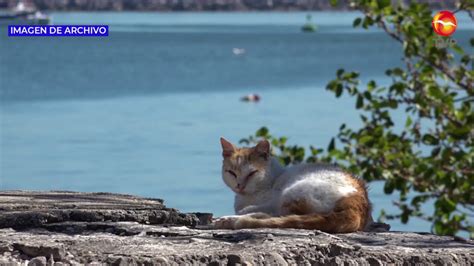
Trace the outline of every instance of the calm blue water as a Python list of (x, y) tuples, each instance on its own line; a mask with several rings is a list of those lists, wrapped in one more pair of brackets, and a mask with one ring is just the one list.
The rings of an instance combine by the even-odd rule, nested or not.
[[(313, 13), (314, 20), (321, 28), (316, 34), (302, 34), (299, 29), (304, 22), (306, 13), (54, 13), (55, 24), (110, 24), (111, 32), (109, 38), (8, 38), (3, 27), (0, 32), (0, 189), (103, 191), (117, 192), (164, 198), (168, 206), (187, 211), (203, 211), (223, 215), (232, 213), (233, 196), (220, 179), (220, 152), (219, 137), (223, 136), (235, 142), (265, 125), (276, 135), (290, 136), (290, 143), (326, 147), (331, 137), (336, 134), (341, 122), (355, 127), (359, 123), (352, 99), (337, 99), (323, 88), (339, 68), (359, 70), (364, 80), (374, 79), (382, 83), (387, 82), (384, 73), (386, 68), (400, 64), (400, 47), (380, 32), (353, 30), (351, 26), (356, 13)], [(381, 208), (395, 210), (390, 204), (395, 197), (384, 195), (380, 183), (374, 183), (370, 193), (377, 215)], [(459, 29), (453, 37), (465, 47), (473, 31), (461, 16)], [(408, 226), (393, 222), (392, 227), (396, 230), (429, 231), (428, 224), (414, 220)], [(243, 103), (238, 100), (241, 95), (257, 91), (264, 99), (258, 104)], [(245, 48), (246, 54), (239, 56), (232, 54), (232, 48)]]

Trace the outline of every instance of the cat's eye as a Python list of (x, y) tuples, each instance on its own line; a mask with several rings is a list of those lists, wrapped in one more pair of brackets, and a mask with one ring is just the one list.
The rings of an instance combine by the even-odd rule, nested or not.
[(236, 178), (237, 177), (236, 173), (231, 170), (226, 170), (226, 172), (230, 173), (232, 175)]
[(250, 172), (247, 177), (248, 178), (252, 176), (259, 171), (257, 170), (253, 170), (255, 171)]

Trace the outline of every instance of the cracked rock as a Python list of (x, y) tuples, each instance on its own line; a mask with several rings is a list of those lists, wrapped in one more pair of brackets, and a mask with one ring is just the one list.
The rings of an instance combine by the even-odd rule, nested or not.
[(345, 234), (329, 234), (315, 230), (275, 229), (214, 230), (205, 226), (212, 214), (185, 214), (165, 206), (162, 200), (148, 199), (125, 195), (100, 193), (44, 192), (8, 191), (0, 193), (0, 265), (49, 265), (60, 266), (73, 264), (108, 265), (167, 265), (171, 264), (248, 265), (383, 265), (391, 264), (400, 265), (422, 264), (427, 265), (470, 265), (474, 259), (474, 241), (456, 239), (423, 233), (403, 232), (360, 232)]

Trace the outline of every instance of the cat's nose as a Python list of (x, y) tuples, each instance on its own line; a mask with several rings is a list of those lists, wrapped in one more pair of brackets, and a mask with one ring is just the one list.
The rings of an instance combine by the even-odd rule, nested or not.
[(245, 187), (240, 184), (237, 184), (237, 188), (236, 186), (237, 189), (240, 193), (243, 192), (243, 191)]

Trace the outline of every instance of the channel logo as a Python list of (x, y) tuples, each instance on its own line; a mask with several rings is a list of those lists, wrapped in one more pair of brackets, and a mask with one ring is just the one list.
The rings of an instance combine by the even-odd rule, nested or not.
[(452, 12), (448, 11), (439, 11), (433, 18), (432, 22), (432, 26), (436, 34), (447, 37), (448, 36), (452, 35), (455, 31), (457, 27), (457, 22), (456, 18)]

